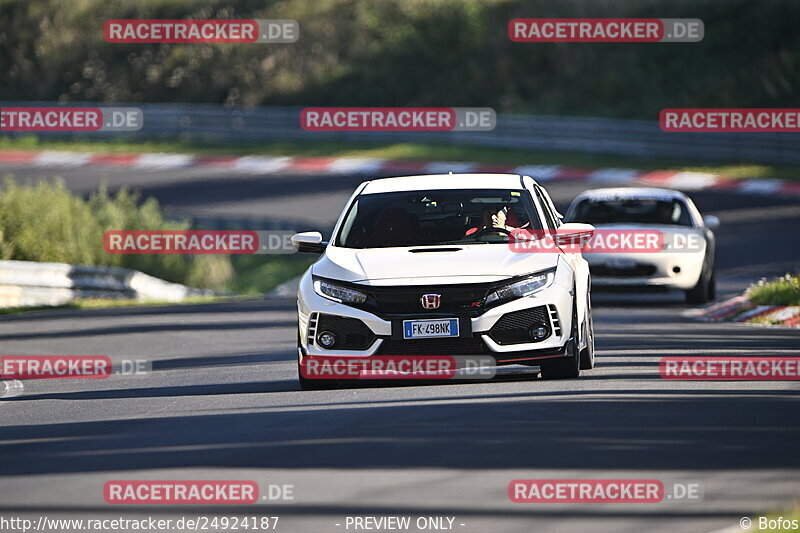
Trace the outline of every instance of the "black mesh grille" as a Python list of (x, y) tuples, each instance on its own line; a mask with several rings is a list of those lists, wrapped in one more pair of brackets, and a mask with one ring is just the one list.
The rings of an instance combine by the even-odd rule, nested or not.
[(532, 341), (528, 333), (531, 326), (535, 324), (544, 324), (550, 327), (550, 321), (548, 311), (545, 305), (533, 308), (517, 311), (504, 314), (490, 330), (490, 336), (497, 343), (502, 345), (523, 343)]
[[(452, 313), (481, 311), (486, 297), (496, 284), (492, 283), (481, 284), (446, 285), (413, 287), (405, 286), (381, 287), (369, 287), (366, 291), (370, 296), (370, 303), (379, 314), (399, 314)], [(422, 306), (421, 298), (425, 294), (440, 294), (440, 304), (437, 309), (427, 310)]]
[(337, 336), (337, 343), (330, 349), (343, 350), (364, 350), (371, 346), (375, 339), (375, 335), (361, 320), (353, 318), (333, 315), (320, 314), (316, 332), (331, 331)]
[(592, 265), (590, 268), (591, 274), (600, 277), (639, 277), (653, 275), (656, 271), (656, 267), (653, 265), (639, 263), (631, 267), (626, 268), (614, 267), (610, 267), (606, 265)]
[(447, 355), (454, 356), (463, 355), (486, 354), (492, 353), (483, 345), (482, 340), (478, 337), (467, 337), (463, 338), (443, 339), (430, 339), (396, 340), (385, 339), (375, 355)]

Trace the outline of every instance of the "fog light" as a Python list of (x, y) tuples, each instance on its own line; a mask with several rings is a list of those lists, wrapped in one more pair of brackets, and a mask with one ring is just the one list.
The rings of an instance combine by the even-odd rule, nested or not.
[(317, 341), (322, 347), (326, 348), (330, 348), (334, 346), (336, 342), (336, 337), (334, 333), (329, 331), (322, 331), (317, 336)]
[(676, 273), (676, 274), (681, 272), (681, 268), (678, 266), (674, 266), (672, 269), (673, 272)]
[(536, 325), (532, 326), (529, 330), (529, 334), (532, 339), (536, 342), (543, 340), (550, 335), (550, 330), (548, 326), (541, 324), (543, 325)]

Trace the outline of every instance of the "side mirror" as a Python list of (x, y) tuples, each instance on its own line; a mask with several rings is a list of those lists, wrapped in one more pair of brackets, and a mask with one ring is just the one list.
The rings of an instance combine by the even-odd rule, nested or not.
[(319, 254), (323, 253), (328, 243), (323, 241), (323, 235), (319, 232), (304, 232), (293, 235), (291, 239), (292, 244), (297, 251), (301, 253), (315, 253)]
[(577, 246), (581, 247), (589, 241), (594, 234), (595, 230), (594, 226), (590, 224), (580, 223), (563, 223), (555, 232), (555, 241), (560, 246)]
[(703, 221), (705, 226), (712, 231), (718, 229), (720, 225), (720, 219), (717, 217), (712, 215), (708, 215), (703, 217)]

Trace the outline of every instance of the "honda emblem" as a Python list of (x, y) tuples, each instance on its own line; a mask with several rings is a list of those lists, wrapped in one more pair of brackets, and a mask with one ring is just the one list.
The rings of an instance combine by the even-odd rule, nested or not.
[(426, 294), (421, 297), (421, 303), (424, 309), (435, 309), (439, 308), (441, 301), (441, 294)]

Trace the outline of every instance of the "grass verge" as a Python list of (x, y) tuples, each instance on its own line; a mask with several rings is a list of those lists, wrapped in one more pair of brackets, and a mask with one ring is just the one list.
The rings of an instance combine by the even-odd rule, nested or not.
[(241, 255), (232, 257), (234, 275), (228, 285), (227, 290), (243, 295), (253, 295), (267, 293), (284, 282), (301, 275), (319, 257), (311, 254), (299, 254), (295, 255), (278, 255), (274, 256), (254, 255)]
[(467, 161), (491, 165), (562, 165), (580, 168), (633, 168), (643, 170), (668, 170), (702, 172), (724, 175), (733, 178), (773, 178), (800, 181), (800, 167), (757, 164), (752, 163), (718, 164), (699, 161), (691, 162), (661, 159), (566, 152), (544, 152), (527, 150), (455, 145), (434, 145), (418, 143), (402, 143), (367, 145), (360, 143), (328, 142), (313, 143), (305, 142), (284, 142), (226, 145), (169, 141), (151, 141), (133, 142), (119, 138), (106, 141), (84, 140), (69, 141), (37, 138), (33, 135), (14, 138), (0, 138), (0, 150), (57, 150), (114, 153), (176, 152), (209, 155), (262, 155), (375, 158), (421, 160)]
[(0, 316), (5, 315), (10, 315), (29, 312), (47, 310), (70, 309), (93, 309), (156, 306), (183, 305), (213, 303), (227, 301), (239, 300), (245, 298), (238, 296), (199, 296), (187, 298), (179, 302), (172, 302), (164, 300), (156, 300), (144, 301), (125, 299), (80, 299), (64, 304), (50, 306), (46, 305), (36, 306), (0, 308)]
[(800, 274), (786, 274), (784, 277), (771, 281), (762, 280), (748, 289), (747, 294), (750, 301), (755, 304), (760, 305), (785, 306), (796, 306), (800, 305)]

